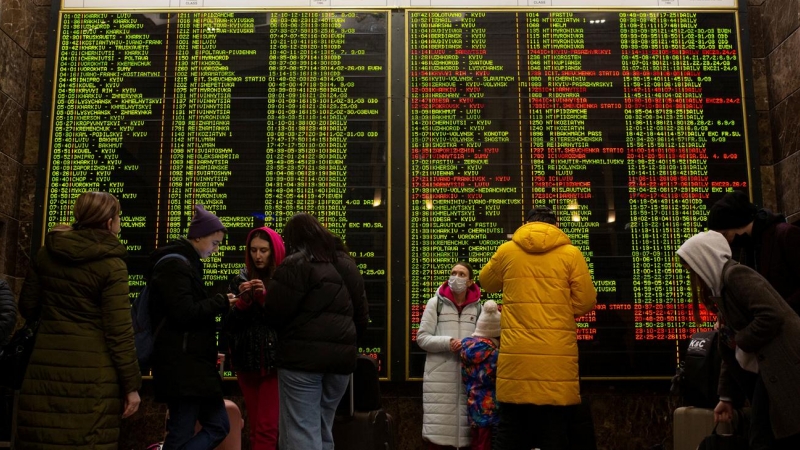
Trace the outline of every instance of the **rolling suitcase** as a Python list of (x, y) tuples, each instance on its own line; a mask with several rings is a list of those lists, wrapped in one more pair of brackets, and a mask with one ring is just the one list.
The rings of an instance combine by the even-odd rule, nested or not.
[(333, 424), (333, 438), (337, 450), (391, 450), (395, 448), (393, 418), (381, 408), (379, 377), (377, 369), (377, 364), (372, 358), (365, 356), (360, 356), (357, 362), (357, 367), (355, 373), (351, 375), (348, 389), (341, 401)]
[[(674, 411), (673, 420), (673, 424), (674, 450), (696, 450), (701, 442), (714, 431), (714, 414), (713, 409), (690, 407), (679, 407)], [(730, 423), (720, 422), (717, 432), (723, 434), (731, 433), (732, 428)]]

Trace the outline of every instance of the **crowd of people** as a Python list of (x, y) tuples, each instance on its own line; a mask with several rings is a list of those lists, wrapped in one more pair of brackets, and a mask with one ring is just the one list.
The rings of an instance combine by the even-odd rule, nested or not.
[[(163, 449), (212, 449), (224, 440), (230, 429), (217, 362), (217, 317), (222, 316), (222, 330), (228, 339), (232, 366), (244, 397), (252, 449), (333, 449), (332, 421), (356, 364), (358, 340), (365, 334), (370, 315), (363, 280), (346, 244), (309, 213), (294, 214), (279, 233), (268, 227), (253, 228), (246, 238), (244, 264), (230, 282), (226, 293), (208, 294), (202, 261), (218, 251), (228, 232), (219, 217), (196, 204), (186, 236), (163, 245), (151, 254), (146, 279), (155, 301), (149, 304), (154, 342), (151, 362), (155, 399), (169, 407)], [(549, 207), (535, 207), (525, 221), (477, 272), (469, 262), (457, 261), (426, 304), (415, 341), (427, 353), (423, 381), (423, 439), (429, 449), (517, 450), (578, 448), (569, 429), (574, 407), (581, 404), (576, 320), (595, 309), (597, 295), (585, 257), (558, 226), (557, 217)], [(126, 250), (120, 239), (120, 202), (108, 192), (87, 192), (76, 198), (73, 224), (56, 226), (46, 234), (43, 247), (36, 253), (17, 302), (7, 284), (0, 280), (0, 343), (8, 342), (19, 312), (26, 321), (38, 323), (38, 334), (19, 395), (16, 449), (67, 448), (117, 449), (121, 420), (138, 412), (142, 380), (131, 321)], [(716, 314), (723, 359), (715, 421), (732, 420), (737, 395), (745, 398), (753, 410), (748, 435), (752, 449), (800, 448), (800, 228), (786, 223), (784, 217), (754, 206), (743, 192), (730, 192), (711, 207), (707, 231), (692, 236), (678, 248), (676, 263), (686, 268), (691, 285), (692, 304), (699, 323), (701, 307)], [(501, 306), (491, 300), (482, 302), (482, 292), (502, 292)]]

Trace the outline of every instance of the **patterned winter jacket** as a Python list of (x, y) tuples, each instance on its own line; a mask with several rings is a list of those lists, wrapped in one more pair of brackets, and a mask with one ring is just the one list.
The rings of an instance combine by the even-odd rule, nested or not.
[(463, 383), (466, 388), (468, 417), (471, 426), (481, 428), (495, 426), (499, 421), (496, 402), (496, 375), (498, 352), (497, 346), (490, 338), (482, 337), (467, 337), (462, 340), (461, 361), (462, 365), (461, 370)]

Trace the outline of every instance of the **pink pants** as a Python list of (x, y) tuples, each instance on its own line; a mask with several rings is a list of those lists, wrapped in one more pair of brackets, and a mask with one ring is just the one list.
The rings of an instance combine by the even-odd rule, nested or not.
[(278, 379), (277, 374), (274, 370), (270, 375), (263, 375), (253, 372), (237, 372), (237, 379), (243, 394), (248, 415), (250, 444), (252, 450), (276, 450), (278, 441), (279, 401)]

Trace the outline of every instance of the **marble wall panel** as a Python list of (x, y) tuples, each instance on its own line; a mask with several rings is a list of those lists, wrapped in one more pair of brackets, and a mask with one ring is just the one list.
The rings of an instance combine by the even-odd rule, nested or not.
[(34, 221), (34, 211), (36, 203), (35, 192), (36, 194), (36, 177), (38, 170), (36, 166), (22, 166), (20, 177), (19, 202), (19, 209), (18, 216), (20, 221)]
[(52, 1), (50, 0), (33, 0), (32, 3), (38, 6), (50, 6), (52, 3)]
[(757, 111), (768, 111), (770, 107), (768, 83), (767, 64), (766, 58), (757, 58), (752, 60), (752, 73), (754, 92), (754, 106)]
[(765, 0), (748, 0), (748, 5), (759, 5), (763, 4)]
[(34, 4), (28, 0), (5, 0), (0, 3), (0, 31), (4, 32), (19, 46), (28, 52), (33, 42), (37, 10)]
[(764, 36), (762, 14), (763, 8), (759, 6), (750, 5), (747, 10), (748, 14), (748, 25), (751, 49), (751, 58), (761, 58), (765, 57), (767, 53), (764, 47)]
[(778, 162), (791, 155), (797, 153), (800, 148), (800, 88), (783, 101), (776, 105), (770, 113), (770, 122), (772, 136), (771, 140), (773, 147), (774, 162)]
[(780, 206), (779, 210), (787, 215), (792, 215), (800, 213), (800, 175), (800, 152), (795, 152), (794, 154), (777, 164), (775, 168), (776, 174), (776, 187), (777, 201)]
[(7, 278), (16, 274), (18, 259), (18, 247), (19, 231), (20, 225), (19, 221), (4, 214), (0, 214), (0, 226), (3, 230), (0, 230), (0, 274), (5, 274)]
[(0, 152), (2, 152), (15, 161), (20, 162), (23, 158), (23, 138), (24, 124), (23, 117), (24, 112), (22, 107), (10, 97), (0, 91)]
[(762, 165), (760, 168), (760, 184), (762, 200), (761, 200), (760, 205), (765, 208), (775, 211), (779, 210), (777, 199), (774, 165)]
[(22, 161), (25, 165), (38, 164), (39, 159), (41, 123), (41, 111), (28, 111), (25, 125), (25, 137)]
[(793, 0), (768, 0), (763, 3), (761, 14), (762, 14), (762, 23), (761, 27), (764, 34), (764, 50), (768, 55), (786, 39), (800, 27), (800, 2)]
[(777, 105), (792, 93), (800, 89), (800, 74), (796, 69), (800, 63), (800, 29), (792, 34), (770, 53), (768, 62), (770, 105)]
[(759, 164), (764, 165), (770, 165), (774, 163), (774, 153), (772, 143), (772, 133), (770, 119), (770, 113), (764, 111), (756, 112), (758, 148)]
[(29, 58), (24, 49), (21, 47), (4, 32), (0, 31), (0, 65), (0, 92), (4, 93), (21, 106), (24, 106), (27, 97), (26, 93), (29, 68)]
[(30, 48), (28, 49), (31, 56), (44, 58), (46, 55), (48, 40), (51, 37), (50, 32), (50, 20), (49, 16), (50, 6), (34, 7), (34, 21), (32, 41)]
[(0, 192), (3, 192), (0, 196), (0, 213), (12, 217), (17, 217), (18, 209), (18, 200), (19, 178), (22, 165), (17, 161), (7, 155), (0, 153)]
[(29, 111), (41, 111), (43, 107), (42, 103), (43, 99), (44, 80), (45, 58), (35, 57), (31, 59), (31, 66), (28, 90), (27, 103), (27, 107)]
[[(16, 252), (16, 258), (14, 266), (14, 270), (9, 272), (11, 274), (17, 277), (24, 278), (27, 274), (29, 268), (33, 250), (31, 249), (32, 235), (32, 222), (19, 222), (18, 233), (14, 241), (17, 245)], [(41, 246), (39, 242), (36, 247), (36, 250)]]

